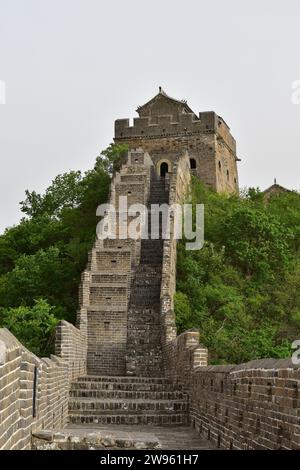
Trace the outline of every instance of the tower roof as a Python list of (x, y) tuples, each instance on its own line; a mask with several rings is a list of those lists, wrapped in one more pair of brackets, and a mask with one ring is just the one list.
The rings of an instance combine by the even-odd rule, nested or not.
[(143, 105), (138, 107), (136, 111), (137, 111), (140, 116), (159, 115), (168, 114), (167, 110), (174, 109), (174, 113), (176, 109), (177, 114), (193, 113), (197, 119), (197, 117), (191, 108), (190, 108), (185, 100), (178, 100), (171, 97), (163, 90), (160, 85), (158, 94), (151, 99)]
[(264, 199), (267, 200), (273, 196), (279, 194), (291, 192), (292, 191), (278, 184), (277, 183), (276, 178), (274, 181), (274, 184), (270, 186), (270, 187), (263, 191)]

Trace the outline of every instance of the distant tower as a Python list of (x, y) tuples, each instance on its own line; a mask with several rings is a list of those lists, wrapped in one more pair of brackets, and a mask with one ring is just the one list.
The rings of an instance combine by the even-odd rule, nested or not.
[(149, 153), (156, 167), (157, 173), (162, 177), (168, 172), (172, 172), (172, 165), (176, 156), (186, 149), (190, 158), (191, 172), (198, 176), (203, 183), (219, 192), (233, 192), (238, 191), (238, 178), (236, 148), (236, 143), (225, 121), (214, 112), (201, 112), (198, 117), (184, 100), (180, 101), (169, 97), (159, 86), (159, 93), (145, 104), (137, 109), (139, 117), (135, 118), (133, 126), (129, 126), (129, 119), (119, 119), (115, 121), (115, 143), (127, 143), (130, 149), (134, 149), (140, 147)]

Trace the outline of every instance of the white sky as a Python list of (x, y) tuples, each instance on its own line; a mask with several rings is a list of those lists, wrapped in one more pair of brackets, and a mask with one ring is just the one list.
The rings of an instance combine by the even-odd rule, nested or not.
[(6, 82), (6, 105), (0, 104), (0, 233), (6, 227), (18, 222), (21, 215), (18, 204), (24, 197), (24, 189), (43, 191), (57, 174), (74, 169), (87, 170), (93, 166), (95, 158), (113, 139), (114, 119), (134, 116), (136, 107), (144, 103), (157, 93), (159, 84), (170, 95), (179, 99), (187, 99), (194, 112), (214, 110), (225, 119), (237, 141), (239, 155), (242, 159), (239, 168), (241, 186), (259, 186), (264, 189), (272, 184), (275, 176), (280, 184), (289, 188), (300, 189), (299, 175), (300, 171), (300, 105), (293, 105), (291, 99), (293, 82), (300, 79), (300, 0), (294, 0), (125, 0), (0, 0), (0, 79)]

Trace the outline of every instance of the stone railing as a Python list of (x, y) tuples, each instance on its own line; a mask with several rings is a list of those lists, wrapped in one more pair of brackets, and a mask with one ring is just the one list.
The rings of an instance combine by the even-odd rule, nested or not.
[(213, 366), (197, 368), (192, 375), (192, 381), (190, 389), (190, 413), (192, 425), (205, 437), (212, 440), (219, 448), (230, 449), (300, 449), (300, 423), (299, 419), (300, 399), (300, 367), (293, 366), (290, 360), (265, 359), (254, 361), (236, 366)]
[(208, 353), (207, 349), (199, 344), (199, 332), (196, 330), (188, 330), (176, 337), (176, 339), (168, 343), (165, 347), (165, 356), (167, 360), (168, 369), (166, 369), (166, 377), (176, 383), (180, 383), (184, 385), (188, 388), (191, 386), (192, 380), (192, 374), (195, 369), (199, 367), (207, 367)]
[(6, 329), (0, 329), (0, 449), (21, 450), (31, 448), (31, 432), (43, 429), (57, 429), (62, 428), (67, 424), (68, 414), (68, 401), (70, 382), (86, 372), (86, 349), (85, 336), (72, 325), (62, 320), (57, 329), (56, 350), (62, 357), (52, 355), (48, 358), (39, 358), (28, 350)]
[[(171, 221), (170, 236), (170, 240), (164, 240), (163, 261), (161, 291), (161, 306), (162, 340), (165, 376), (177, 382), (189, 383), (191, 371), (198, 366), (207, 366), (207, 350), (199, 344), (199, 333), (196, 331), (188, 331), (177, 337), (176, 325), (174, 307), (174, 296), (176, 289), (176, 271), (177, 249), (177, 241), (174, 237), (174, 228)], [(169, 188), (169, 205), (176, 204), (184, 204), (189, 191), (191, 178), (190, 173), (189, 155), (186, 153), (177, 158), (173, 166), (173, 170), (168, 182)]]
[(62, 320), (57, 327), (56, 332), (56, 338), (55, 353), (59, 356), (66, 362), (68, 369), (69, 381), (73, 380), (80, 376), (86, 375), (87, 359), (87, 345), (86, 336), (76, 327), (66, 321)]

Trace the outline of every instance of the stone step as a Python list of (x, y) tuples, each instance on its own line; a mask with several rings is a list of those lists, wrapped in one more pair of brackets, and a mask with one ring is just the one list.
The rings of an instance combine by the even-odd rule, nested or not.
[[(163, 240), (162, 238), (160, 239), (155, 239), (146, 241), (142, 241), (141, 248), (141, 253), (144, 257), (146, 255), (151, 256), (155, 255), (160, 258), (160, 261), (162, 261), (163, 245)], [(157, 243), (157, 242), (161, 242), (162, 243)]]
[(157, 266), (157, 268), (161, 267), (162, 260), (162, 256), (161, 256), (158, 254), (153, 254), (153, 256), (147, 255), (149, 254), (142, 253), (141, 256), (141, 264), (146, 265), (153, 266)]
[(160, 280), (161, 276), (159, 276), (157, 272), (156, 277), (157, 278), (150, 278), (142, 271), (137, 273), (136, 274), (134, 285), (135, 288), (141, 288), (156, 289), (160, 289), (161, 279)]
[(85, 398), (81, 397), (77, 398), (70, 397), (69, 402), (69, 410), (71, 414), (97, 415), (110, 414), (142, 414), (149, 414), (188, 413), (188, 402), (186, 399), (166, 400), (127, 399), (97, 399), (89, 397)]
[(161, 187), (157, 187), (155, 188), (151, 188), (151, 189), (148, 201), (151, 201), (152, 198), (156, 196), (160, 196), (167, 199), (169, 196), (167, 192), (162, 188)]
[(120, 383), (135, 384), (133, 383), (146, 384), (167, 384), (174, 385), (170, 381), (163, 377), (144, 377), (140, 376), (140, 377), (116, 376), (108, 376), (90, 375), (78, 377), (77, 382), (93, 382)]
[[(140, 305), (142, 302), (138, 300), (134, 300), (137, 302), (139, 301), (139, 305), (135, 306), (133, 301), (129, 312), (129, 317), (128, 321), (139, 324), (140, 326), (145, 325), (145, 329), (149, 330), (150, 326), (150, 325), (154, 328), (159, 332), (161, 333), (161, 323), (159, 319), (159, 309), (158, 307), (155, 313), (147, 312), (146, 313), (142, 312), (142, 318), (139, 314), (141, 313), (141, 309), (142, 305)], [(136, 315), (135, 312), (138, 311)], [(149, 310), (147, 309), (142, 309), (145, 310)]]
[[(153, 300), (153, 302), (156, 298), (159, 303), (160, 289), (160, 285), (155, 286), (144, 285), (140, 284), (138, 285), (134, 285), (133, 289), (131, 291), (131, 299), (133, 300), (136, 298), (140, 298), (144, 299), (145, 303), (148, 300)], [(150, 302), (149, 305), (153, 305)]]
[[(147, 352), (146, 354), (143, 352), (145, 348), (144, 335), (137, 335), (137, 339), (132, 340), (131, 344), (128, 345), (127, 350), (127, 369), (128, 373), (132, 372), (134, 376), (139, 373), (141, 369), (149, 376), (153, 375), (153, 374), (162, 369), (162, 356), (159, 352), (155, 354)], [(138, 338), (141, 338), (141, 342), (138, 344)]]
[(148, 307), (150, 303), (153, 307), (155, 304), (158, 308), (159, 306), (159, 291), (155, 296), (154, 294), (150, 296), (145, 297), (143, 293), (137, 294), (137, 293), (133, 291), (130, 298), (130, 308), (135, 308), (139, 307), (143, 308)]
[(75, 424), (106, 424), (139, 425), (171, 426), (178, 426), (189, 425), (189, 417), (187, 413), (169, 414), (142, 414), (138, 415), (134, 414), (118, 415), (98, 415), (72, 414), (72, 412), (69, 416), (70, 423)]
[(127, 382), (94, 381), (83, 381), (73, 382), (71, 386), (71, 390), (98, 391), (127, 391), (150, 392), (162, 392), (166, 393), (171, 392), (182, 392), (186, 393), (186, 388), (180, 385), (175, 386), (170, 383), (165, 383), (137, 382), (134, 381), (135, 377), (130, 377), (131, 380)]
[(98, 390), (84, 389), (81, 388), (77, 389), (70, 389), (70, 397), (74, 398), (78, 398), (115, 399), (129, 399), (136, 400), (134, 399), (153, 400), (188, 400), (188, 396), (186, 392), (180, 391), (156, 391), (134, 390)]
[(164, 204), (168, 204), (169, 202), (169, 195), (166, 193), (162, 191), (158, 191), (158, 190), (154, 192), (151, 194), (148, 200), (148, 202), (147, 207), (151, 207), (151, 204), (160, 204), (158, 205)]
[(142, 283), (145, 283), (153, 285), (160, 285), (161, 275), (156, 269), (152, 269), (152, 271), (148, 272), (150, 271), (145, 270), (143, 266), (142, 266), (137, 269), (135, 276), (135, 283), (137, 284), (140, 282), (145, 281)]
[(163, 250), (163, 240), (161, 239), (152, 239), (148, 238), (150, 239), (143, 239), (141, 242), (141, 249), (145, 248), (150, 249), (150, 248), (158, 250), (159, 249)]

